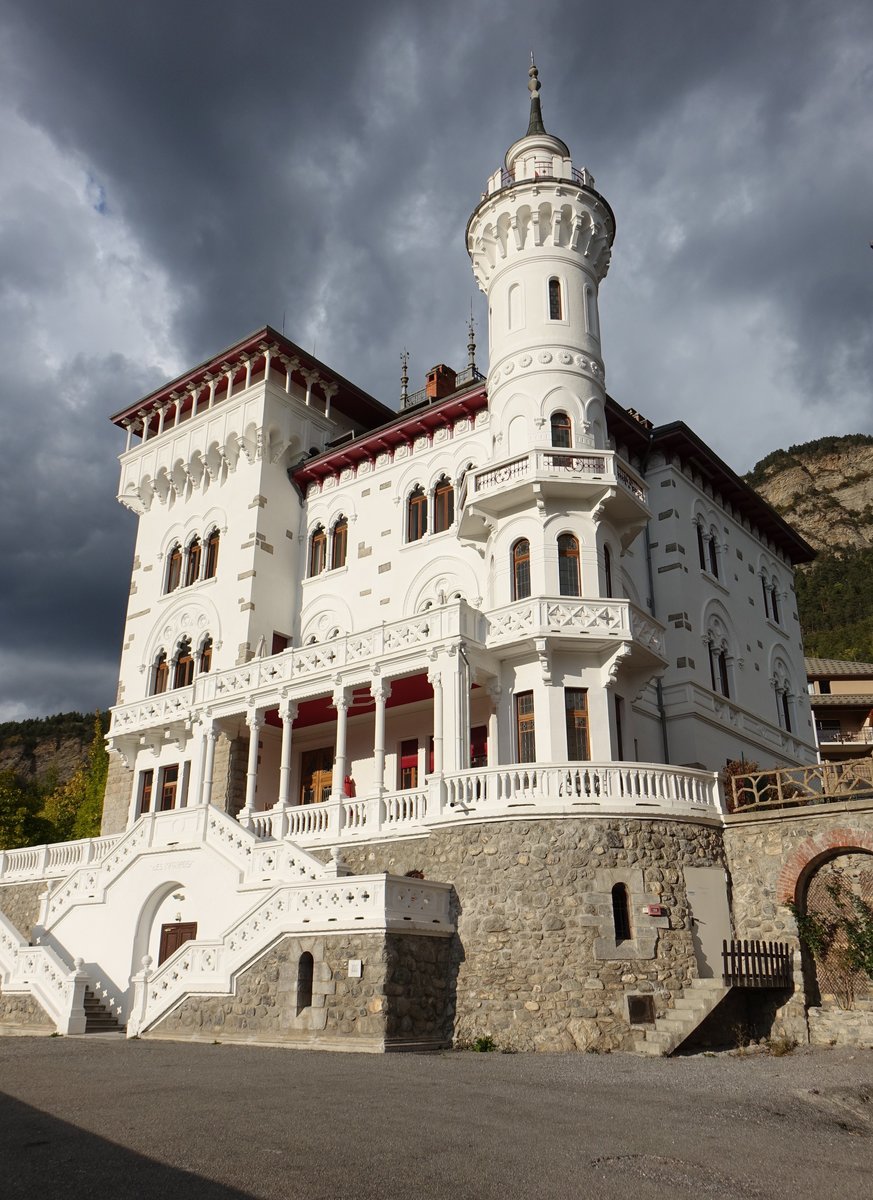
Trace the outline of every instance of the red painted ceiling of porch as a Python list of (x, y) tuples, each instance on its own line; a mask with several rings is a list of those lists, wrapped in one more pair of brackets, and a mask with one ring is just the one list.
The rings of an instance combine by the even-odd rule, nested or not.
[[(433, 698), (433, 691), (425, 673), (393, 679), (391, 683), (391, 695), (385, 706), (389, 709)], [(293, 724), (295, 730), (325, 723), (333, 723), (336, 719), (336, 713), (332, 703), (332, 695), (328, 694), (321, 697), (300, 702), (297, 716)], [(352, 690), (350, 706), (348, 712), (350, 718), (375, 711), (375, 703), (369, 693), (368, 684)], [(267, 710), (265, 718), (267, 723), (277, 727), (282, 727), (277, 708)]]

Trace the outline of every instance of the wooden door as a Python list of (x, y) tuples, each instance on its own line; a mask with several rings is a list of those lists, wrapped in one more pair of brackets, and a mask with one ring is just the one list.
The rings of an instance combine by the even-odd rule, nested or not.
[(333, 747), (326, 747), (304, 752), (301, 761), (301, 804), (319, 803), (328, 799), (332, 787)]
[(195, 939), (197, 932), (197, 923), (189, 923), (175, 922), (162, 925), (158, 963), (159, 966), (182, 945), (189, 940)]

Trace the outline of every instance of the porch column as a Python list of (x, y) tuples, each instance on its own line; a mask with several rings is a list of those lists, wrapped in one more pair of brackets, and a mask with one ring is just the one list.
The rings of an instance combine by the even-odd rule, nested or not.
[(379, 679), (372, 682), (370, 690), (375, 700), (374, 759), (374, 784), (377, 794), (381, 794), (384, 790), (385, 760), (385, 709), (386, 703), (391, 693), (391, 685), (389, 681)]
[(279, 791), (277, 807), (284, 809), (290, 806), (291, 786), (292, 730), (293, 722), (297, 715), (298, 707), (296, 702), (288, 700), (280, 710), (280, 714), (282, 722), (282, 733), (279, 786)]
[(434, 744), (433, 765), (434, 774), (441, 775), (444, 770), (444, 722), (443, 699), (443, 681), (441, 672), (435, 670), (428, 673), (428, 679), (433, 689), (433, 740)]
[(202, 729), (199, 744), (199, 749), (196, 757), (192, 763), (192, 775), (189, 788), (189, 806), (196, 806), (202, 803), (201, 793), (205, 767), (205, 760), (207, 745), (205, 729)]
[(456, 660), (452, 683), (452, 701), (451, 717), (454, 723), (451, 741), (451, 756), (453, 760), (450, 764), (450, 769), (462, 771), (469, 767), (470, 739), (470, 669), (461, 647), (457, 646), (450, 651)]
[(247, 717), (247, 723), (249, 727), (249, 742), (246, 781), (245, 810), (247, 814), (254, 811), (256, 785), (257, 781), (257, 766), (259, 742), (259, 732), (264, 722), (263, 712), (256, 710), (252, 710)]
[(488, 693), (491, 704), (488, 725), (488, 763), (489, 767), (498, 765), (501, 761), (499, 743), (499, 706), (502, 688), (496, 684), (488, 687)]
[(211, 801), (214, 771), (215, 750), (219, 732), (214, 722), (210, 722), (204, 732), (204, 744), (205, 748), (204, 765), (199, 803), (207, 806)]
[(337, 713), (336, 738), (335, 745), (335, 758), (332, 778), (331, 799), (340, 799), (344, 793), (343, 785), (347, 770), (347, 719), (349, 703), (348, 692), (346, 688), (340, 687), (335, 690), (332, 703)]

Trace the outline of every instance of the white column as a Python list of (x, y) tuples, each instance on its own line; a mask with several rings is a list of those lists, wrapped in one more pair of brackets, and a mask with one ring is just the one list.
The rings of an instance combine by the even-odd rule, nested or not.
[(378, 795), (384, 791), (385, 759), (386, 754), (385, 739), (385, 709), (386, 703), (391, 693), (391, 682), (379, 679), (372, 682), (370, 690), (376, 702), (374, 727), (374, 786)]
[(250, 813), (254, 811), (257, 774), (259, 739), (259, 734), (264, 722), (263, 712), (256, 710), (252, 710), (247, 717), (247, 723), (249, 727), (249, 742), (246, 780), (245, 813)]
[(126, 430), (126, 438), (125, 453), (130, 450), (133, 427), (133, 422), (129, 421), (121, 422)]
[(144, 410), (142, 414), (142, 443), (145, 443), (148, 439), (149, 422), (150, 416), (148, 410)]
[(499, 743), (499, 704), (502, 690), (499, 685), (488, 687), (488, 693), (491, 704), (488, 725), (488, 763), (489, 767), (498, 765), (501, 761)]
[(298, 707), (296, 702), (287, 701), (280, 710), (280, 714), (282, 722), (282, 734), (279, 783), (279, 793), (277, 807), (284, 809), (290, 806), (291, 786), (292, 738), (292, 730), (293, 722), (297, 715)]
[(215, 751), (219, 732), (213, 721), (206, 729), (204, 733), (204, 738), (206, 750), (201, 789), (200, 804), (207, 805), (211, 803), (213, 783)]
[(452, 757), (451, 770), (466, 770), (469, 765), (470, 739), (469, 700), (470, 682), (468, 665), (459, 648), (455, 648), (456, 666), (452, 680), (452, 701), (451, 714), (454, 725), (451, 739)]
[(335, 759), (332, 780), (332, 799), (339, 800), (344, 794), (343, 785), (347, 771), (347, 718), (349, 702), (347, 689), (340, 687), (334, 692), (333, 703), (337, 713), (335, 752)]
[(331, 408), (331, 400), (338, 390), (338, 385), (322, 381), (321, 384), (323, 392), (325, 396), (325, 417), (329, 419)]
[(227, 389), (226, 400), (230, 400), (233, 394), (233, 384), (234, 368), (228, 366), (225, 370), (225, 376), (227, 380)]
[(192, 775), (189, 788), (189, 799), (191, 808), (202, 803), (202, 792), (207, 744), (205, 729), (201, 729), (198, 752), (193, 764)]
[(207, 407), (207, 411), (211, 409), (214, 405), (217, 380), (215, 376), (208, 373), (203, 377), (207, 380), (209, 387), (209, 391)]
[(166, 413), (170, 405), (166, 403), (155, 407), (159, 414), (158, 435), (162, 434), (164, 430)]
[(444, 768), (444, 723), (443, 700), (443, 682), (441, 672), (433, 671), (427, 675), (433, 689), (433, 727), (434, 753), (433, 770), (435, 774), (442, 775)]
[(242, 358), (245, 364), (246, 374), (244, 388), (247, 389), (251, 386), (252, 364), (252, 358), (248, 355), (243, 355)]

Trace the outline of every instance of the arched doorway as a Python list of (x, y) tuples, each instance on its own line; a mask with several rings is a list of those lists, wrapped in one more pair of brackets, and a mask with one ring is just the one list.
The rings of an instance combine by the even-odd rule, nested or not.
[(803, 953), (806, 999), (809, 1006), (839, 1009), (853, 1009), (858, 1001), (873, 1001), (873, 979), (857, 962), (857, 933), (853, 938), (853, 930), (862, 932), (866, 913), (873, 913), (873, 853), (847, 848), (815, 863), (806, 879), (797, 913)]

